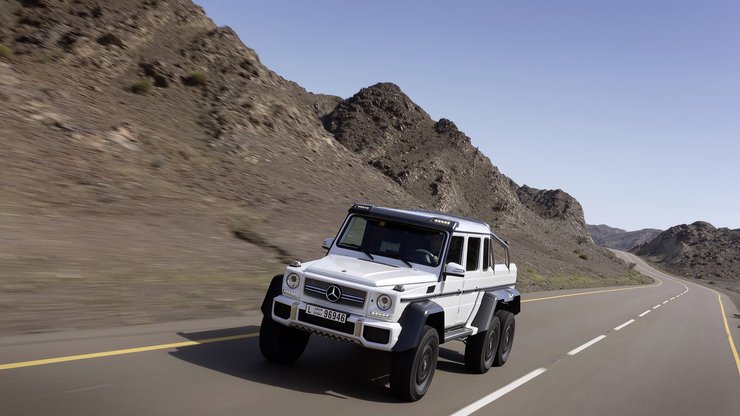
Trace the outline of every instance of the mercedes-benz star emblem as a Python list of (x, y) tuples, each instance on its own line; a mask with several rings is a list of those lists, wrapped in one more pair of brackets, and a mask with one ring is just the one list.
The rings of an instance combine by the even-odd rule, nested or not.
[(327, 300), (334, 303), (340, 300), (342, 293), (340, 287), (339, 287), (335, 285), (332, 285), (327, 288), (325, 296)]

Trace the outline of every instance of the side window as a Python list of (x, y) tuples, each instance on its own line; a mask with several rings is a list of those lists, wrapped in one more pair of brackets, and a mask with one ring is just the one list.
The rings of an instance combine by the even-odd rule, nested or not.
[(462, 260), (463, 246), (464, 238), (459, 236), (454, 236), (451, 241), (449, 250), (447, 256), (447, 263), (452, 262), (459, 264), (461, 264)]
[(484, 239), (483, 250), (483, 265), (482, 270), (487, 271), (488, 270), (491, 264), (491, 258), (490, 241), (489, 237)]
[(477, 238), (468, 238), (468, 244), (466, 262), (466, 271), (470, 271), (477, 270), (479, 265), (480, 249), (481, 239), (476, 237)]
[(494, 241), (494, 244), (492, 244), (493, 258), (493, 264), (505, 264), (506, 260), (506, 252), (503, 246)]

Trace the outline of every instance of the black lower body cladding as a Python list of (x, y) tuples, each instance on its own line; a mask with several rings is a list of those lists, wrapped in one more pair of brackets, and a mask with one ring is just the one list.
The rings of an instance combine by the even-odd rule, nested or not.
[(392, 350), (395, 351), (404, 351), (416, 347), (419, 343), (425, 329), (426, 324), (437, 330), (439, 339), (444, 339), (444, 309), (438, 304), (429, 300), (424, 301), (416, 302), (409, 304), (405, 309), (399, 321), (402, 328), (399, 338)]

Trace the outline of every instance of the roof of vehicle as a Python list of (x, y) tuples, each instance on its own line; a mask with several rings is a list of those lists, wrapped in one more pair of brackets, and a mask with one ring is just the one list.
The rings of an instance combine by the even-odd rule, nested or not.
[(491, 234), (490, 226), (487, 223), (480, 221), (438, 212), (418, 210), (406, 210), (391, 208), (380, 207), (364, 204), (356, 204), (348, 211), (351, 213), (368, 213), (381, 218), (394, 219), (419, 225), (443, 230), (484, 234)]

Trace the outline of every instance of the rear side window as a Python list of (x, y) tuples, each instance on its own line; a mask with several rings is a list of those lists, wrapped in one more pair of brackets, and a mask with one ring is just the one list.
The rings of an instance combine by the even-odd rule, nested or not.
[(466, 270), (469, 271), (477, 270), (479, 263), (481, 238), (469, 238), (468, 241), (467, 257), (466, 264)]
[(462, 264), (462, 260), (463, 246), (464, 238), (459, 236), (454, 236), (451, 241), (449, 251), (447, 257), (447, 262), (453, 262), (458, 264)]
[(485, 271), (489, 269), (491, 262), (490, 239), (485, 237), (484, 241), (483, 250), (483, 265), (482, 269)]

